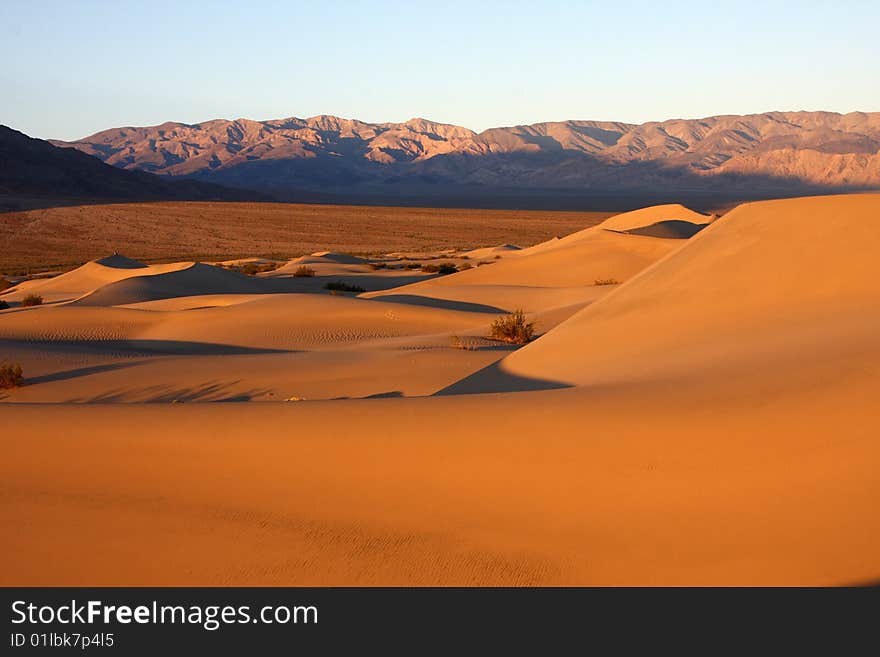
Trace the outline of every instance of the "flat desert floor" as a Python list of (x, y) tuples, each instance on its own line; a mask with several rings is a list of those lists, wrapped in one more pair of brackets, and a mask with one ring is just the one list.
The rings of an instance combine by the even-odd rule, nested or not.
[[(830, 585), (880, 582), (880, 194), (860, 194), (745, 203), (716, 220), (674, 204), (620, 214), (569, 235), (519, 249), (503, 237), (494, 248), (388, 253), (365, 258), (330, 250), (284, 262), (257, 262), (264, 270), (247, 277), (240, 262), (145, 264), (125, 253), (104, 256), (57, 277), (24, 281), (0, 294), (0, 358), (23, 365), (26, 385), (0, 393), (3, 457), (0, 461), (3, 585)], [(487, 338), (492, 321), (519, 308), (537, 325), (537, 338), (522, 348)], [(457, 265), (457, 274), (432, 273), (443, 262)], [(21, 305), (29, 294), (43, 297), (42, 306)]]

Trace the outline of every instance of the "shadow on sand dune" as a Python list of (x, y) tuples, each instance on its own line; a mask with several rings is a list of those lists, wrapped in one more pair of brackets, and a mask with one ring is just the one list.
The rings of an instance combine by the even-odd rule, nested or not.
[[(244, 355), (294, 353), (294, 350), (248, 347), (215, 343), (205, 343), (189, 341), (167, 340), (81, 340), (47, 341), (34, 340), (27, 343), (32, 346), (63, 347), (81, 348), (91, 352), (159, 355)], [(100, 367), (114, 369), (125, 365), (112, 366), (108, 365), (94, 368), (82, 368), (87, 370), (102, 371)], [(93, 372), (83, 372), (64, 379), (87, 374)]]
[(613, 232), (634, 235), (668, 239), (688, 239), (704, 229), (709, 224), (699, 224), (681, 220), (664, 220), (647, 226), (625, 230), (619, 230), (605, 229)]
[(26, 381), (26, 385), (32, 385), (51, 382), (68, 380), (83, 376), (133, 367), (139, 365), (140, 361), (139, 362), (125, 363), (110, 364), (79, 368), (51, 373), (39, 376), (29, 377)]
[(500, 362), (496, 362), (455, 383), (433, 394), (437, 396), (472, 394), (498, 392), (519, 392), (571, 388), (572, 385), (560, 382), (519, 376), (502, 370)]
[(93, 396), (69, 399), (66, 403), (116, 403), (130, 401), (136, 401), (142, 403), (172, 403), (199, 402), (243, 402), (250, 401), (254, 398), (268, 394), (271, 390), (254, 388), (243, 391), (234, 390), (239, 381), (225, 382), (209, 382), (199, 386), (179, 388), (162, 385), (126, 389), (120, 388)]
[(459, 311), (498, 314), (502, 314), (508, 312), (500, 308), (488, 305), (468, 302), (442, 299), (417, 295), (399, 294), (393, 294), (374, 297), (378, 301), (436, 308), (439, 309)]

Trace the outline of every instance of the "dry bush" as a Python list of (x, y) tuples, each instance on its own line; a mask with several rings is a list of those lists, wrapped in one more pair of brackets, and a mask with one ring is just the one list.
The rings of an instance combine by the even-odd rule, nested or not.
[(374, 270), (381, 270), (386, 269), (388, 268), (388, 264), (384, 262), (372, 262), (374, 263), (370, 263), (370, 267)]
[(348, 284), (342, 281), (333, 281), (326, 283), (324, 287), (332, 293), (335, 292), (347, 292), (360, 293), (367, 292), (365, 288), (359, 286)]
[(237, 270), (241, 273), (250, 276), (254, 276), (257, 274), (275, 270), (278, 267), (274, 264), (270, 263), (259, 264), (254, 262), (247, 263)]
[(315, 270), (308, 266), (302, 265), (295, 270), (293, 274), (294, 277), (315, 277)]
[(24, 381), (23, 373), (21, 365), (17, 363), (12, 364), (2, 363), (0, 366), (0, 389), (10, 389), (19, 387), (23, 385)]
[(9, 304), (5, 301), (4, 300), (0, 300), (0, 310), (4, 310), (9, 308)]
[(490, 327), (490, 338), (492, 339), (514, 344), (525, 344), (533, 339), (535, 330), (535, 322), (527, 322), (524, 312), (519, 308), (515, 312), (499, 318), (494, 321)]
[(431, 264), (422, 266), (422, 271), (429, 273), (437, 273), (441, 275), (446, 275), (458, 272), (458, 267), (453, 263), (449, 262), (445, 262), (438, 265)]
[(461, 336), (454, 335), (450, 336), (450, 340), (452, 348), (461, 350), (472, 351), (477, 350), (478, 346), (473, 340), (461, 337)]
[(28, 307), (41, 305), (43, 302), (43, 298), (39, 295), (33, 294), (29, 294), (22, 299), (21, 304), (24, 307)]
[(594, 285), (599, 286), (611, 285), (615, 285), (620, 284), (619, 280), (612, 278), (606, 279), (597, 279), (594, 281)]

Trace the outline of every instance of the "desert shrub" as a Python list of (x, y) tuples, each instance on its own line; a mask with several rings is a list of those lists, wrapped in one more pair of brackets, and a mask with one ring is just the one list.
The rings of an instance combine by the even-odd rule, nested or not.
[(10, 389), (20, 387), (24, 382), (23, 372), (20, 364), (16, 363), (14, 364), (2, 363), (0, 366), (0, 389)]
[(500, 317), (493, 322), (490, 327), (490, 338), (514, 344), (524, 344), (533, 339), (534, 335), (535, 323), (526, 321), (526, 316), (522, 310), (518, 309), (513, 313)]
[(9, 308), (9, 305), (6, 301), (0, 300), (0, 310), (4, 310)]
[(293, 277), (315, 277), (315, 271), (313, 268), (303, 265), (294, 270)]
[(594, 281), (594, 285), (599, 286), (612, 285), (616, 285), (621, 283), (617, 279), (611, 278), (606, 279), (597, 279)]
[(367, 290), (361, 286), (351, 285), (341, 281), (332, 281), (327, 283), (326, 283), (324, 287), (331, 292), (345, 292), (362, 293)]
[(450, 336), (450, 340), (452, 348), (462, 350), (473, 351), (477, 349), (477, 345), (471, 340), (462, 337), (460, 336), (454, 335)]
[(274, 264), (269, 263), (259, 264), (254, 262), (250, 262), (239, 268), (239, 272), (246, 275), (251, 276), (261, 273), (273, 270), (277, 268)]
[(43, 303), (43, 299), (41, 296), (34, 294), (29, 294), (22, 299), (21, 305), (24, 307), (28, 307), (41, 305)]
[(406, 268), (406, 269), (410, 269), (410, 270), (414, 269), (418, 269), (422, 266), (418, 263), (412, 262), (405, 264)]
[(370, 263), (371, 268), (374, 270), (381, 270), (386, 269), (388, 268), (388, 264), (384, 262), (373, 262), (375, 263)]
[(437, 273), (441, 275), (446, 275), (458, 272), (458, 267), (453, 263), (449, 262), (445, 262), (438, 265), (433, 265), (431, 264), (422, 266), (422, 271), (429, 273)]

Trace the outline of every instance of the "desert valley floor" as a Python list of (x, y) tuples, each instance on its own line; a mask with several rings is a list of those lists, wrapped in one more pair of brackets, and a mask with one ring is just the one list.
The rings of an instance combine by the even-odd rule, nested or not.
[[(594, 227), (521, 249), (509, 245), (442, 253), (396, 253), (369, 259), (329, 251), (263, 266), (255, 276), (238, 272), (242, 262), (145, 264), (116, 253), (52, 278), (28, 280), (0, 293), (0, 358), (23, 365), (27, 385), (0, 393), (3, 455), (0, 467), (3, 585), (590, 585), (860, 584), (880, 581), (880, 193), (744, 203), (716, 220), (678, 205), (657, 206), (610, 217)], [(521, 308), (537, 326), (537, 338), (521, 348), (488, 339), (489, 326), (498, 316)], [(461, 271), (439, 276), (417, 266), (449, 262)], [(43, 305), (22, 307), (28, 294), (42, 297)]]

